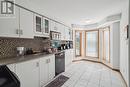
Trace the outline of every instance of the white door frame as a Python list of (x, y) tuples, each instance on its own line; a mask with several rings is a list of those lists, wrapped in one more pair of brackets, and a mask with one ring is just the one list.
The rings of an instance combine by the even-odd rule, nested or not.
[(127, 73), (129, 73), (128, 77), (129, 75), (128, 82), (129, 80), (128, 85), (128, 87), (130, 87), (130, 10), (129, 12), (130, 8), (130, 0), (129, 2), (129, 10), (128, 8), (129, 14), (129, 33), (128, 31), (129, 35), (129, 42), (128, 47), (129, 45), (128, 56), (128, 63), (129, 61), (128, 66), (129, 72)]

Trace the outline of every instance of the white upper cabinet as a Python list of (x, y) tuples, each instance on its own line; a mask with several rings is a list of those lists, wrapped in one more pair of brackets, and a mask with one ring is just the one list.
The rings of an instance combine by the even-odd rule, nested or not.
[(49, 37), (50, 31), (50, 20), (39, 15), (35, 14), (34, 15), (34, 32), (35, 32), (34, 36), (47, 37)]
[(0, 33), (0, 37), (19, 37), (19, 32), (20, 34), (19, 29), (19, 8), (15, 6), (15, 14), (13, 16), (9, 17), (5, 18), (7, 17), (3, 18), (1, 16), (0, 21), (0, 28), (1, 26)]
[(71, 29), (69, 29), (69, 40), (72, 41), (73, 39), (73, 30)]
[(66, 27), (65, 28), (65, 40), (67, 40), (72, 41), (73, 37), (73, 32), (70, 28)]
[(43, 24), (42, 22), (43, 26), (42, 28), (43, 30), (43, 35), (48, 37), (50, 33), (50, 20), (46, 18), (43, 17)]
[(61, 36), (61, 40), (65, 40), (65, 30), (64, 25), (60, 25), (60, 30)]
[(1, 18), (0, 21), (0, 27), (1, 25), (0, 33), (0, 37), (12, 37), (19, 38), (17, 37), (26, 38), (33, 38), (34, 34), (33, 36), (33, 13), (32, 13), (28, 11), (23, 9), (16, 6), (15, 7), (15, 12), (14, 16), (6, 18)]
[(71, 37), (70, 37), (73, 42), (73, 31), (72, 28), (70, 33), (71, 35)]
[(57, 23), (56, 24), (57, 32), (61, 32), (61, 24)]
[(69, 28), (67, 27), (65, 27), (65, 40), (69, 40), (70, 36), (69, 32)]
[(22, 38), (33, 38), (34, 37), (33, 26), (33, 13), (21, 8), (20, 9), (20, 33), (21, 31), (20, 36)]
[(32, 60), (30, 61), (24, 62), (16, 64), (16, 75), (19, 77), (21, 85), (20, 87), (39, 87), (39, 60)]
[(55, 21), (54, 23), (51, 19), (50, 21), (50, 31), (55, 31), (54, 26), (55, 28)]
[(57, 31), (55, 24), (57, 24), (55, 22), (51, 20), (50, 23), (50, 30), (53, 31)]
[(43, 36), (42, 21), (42, 16), (35, 14), (34, 15), (34, 30), (35, 36)]
[(50, 30), (52, 31), (59, 32), (58, 27), (58, 23), (55, 22), (51, 20), (50, 25)]

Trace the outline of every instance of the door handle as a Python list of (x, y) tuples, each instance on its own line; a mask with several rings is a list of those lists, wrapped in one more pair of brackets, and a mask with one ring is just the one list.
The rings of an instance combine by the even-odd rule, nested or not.
[(46, 59), (46, 63), (48, 63), (48, 59)]
[(23, 30), (20, 30), (20, 35), (23, 35)]
[(48, 61), (49, 59), (49, 64), (51, 62), (49, 58)]
[(39, 67), (39, 62), (36, 62), (36, 67)]

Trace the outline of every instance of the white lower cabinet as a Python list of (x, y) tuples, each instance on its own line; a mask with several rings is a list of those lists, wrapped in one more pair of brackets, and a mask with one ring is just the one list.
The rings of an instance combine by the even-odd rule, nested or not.
[(47, 84), (50, 80), (54, 78), (55, 74), (55, 55), (51, 55), (53, 56), (49, 56), (45, 58), (40, 58), (40, 87), (42, 87)]
[(51, 56), (48, 57), (50, 57), (49, 60), (49, 75), (48, 79), (50, 80), (54, 78), (55, 74), (55, 55)]
[(19, 77), (21, 85), (20, 87), (39, 87), (39, 60), (32, 60), (30, 61), (19, 63), (16, 64), (16, 75)]
[(9, 71), (11, 71), (15, 73), (15, 64), (10, 64), (6, 66), (11, 70)]
[(40, 61), (40, 87), (41, 87), (47, 83), (48, 79), (48, 63), (47, 59), (49, 58), (41, 58)]
[(21, 85), (20, 87), (43, 87), (54, 78), (55, 74), (55, 55), (49, 55), (51, 56), (41, 57), (41, 58), (28, 61), (22, 62), (21, 63), (11, 64), (7, 65), (9, 69), (17, 75), (20, 81)]
[(74, 50), (73, 49), (69, 49), (65, 51), (65, 66), (69, 65), (69, 63), (70, 65), (73, 60), (74, 54)]

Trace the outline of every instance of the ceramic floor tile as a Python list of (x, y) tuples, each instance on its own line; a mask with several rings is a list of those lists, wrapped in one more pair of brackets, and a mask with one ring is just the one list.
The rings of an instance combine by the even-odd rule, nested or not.
[(87, 86), (85, 87), (99, 87), (99, 84), (97, 84), (89, 82)]
[(64, 84), (62, 87), (126, 87), (123, 85), (125, 85), (119, 73), (117, 73), (109, 68), (101, 64), (97, 63), (95, 63), (87, 61), (82, 61), (78, 62), (74, 62), (70, 65), (69, 65), (64, 73), (61, 73), (64, 75), (70, 77), (70, 79), (65, 83)]

